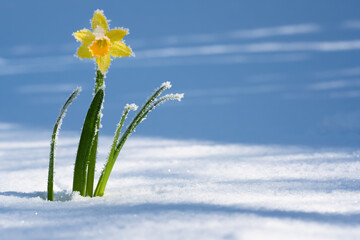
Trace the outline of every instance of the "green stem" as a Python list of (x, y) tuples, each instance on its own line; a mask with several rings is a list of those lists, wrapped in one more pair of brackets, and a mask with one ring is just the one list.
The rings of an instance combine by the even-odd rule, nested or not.
[(104, 77), (105, 77), (103, 73), (99, 70), (98, 69), (96, 73), (95, 86), (95, 93), (94, 91), (95, 95), (97, 91), (102, 87), (103, 87), (104, 83)]

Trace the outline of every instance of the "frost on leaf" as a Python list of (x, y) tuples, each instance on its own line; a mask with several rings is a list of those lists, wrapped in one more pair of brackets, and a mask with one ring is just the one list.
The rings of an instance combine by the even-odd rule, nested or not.
[(161, 100), (165, 101), (170, 100), (176, 100), (181, 101), (181, 100), (184, 96), (183, 92), (182, 94), (176, 93), (178, 94), (168, 94), (162, 97)]
[(165, 89), (168, 89), (172, 87), (171, 82), (169, 81), (162, 83), (161, 88), (165, 87)]
[(137, 105), (133, 103), (134, 104), (126, 104), (125, 106), (125, 110), (131, 111), (130, 110), (136, 111), (138, 108), (138, 106)]

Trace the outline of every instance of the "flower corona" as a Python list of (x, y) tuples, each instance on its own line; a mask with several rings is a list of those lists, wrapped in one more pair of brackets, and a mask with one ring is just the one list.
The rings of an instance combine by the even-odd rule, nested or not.
[(102, 57), (110, 53), (110, 48), (111, 44), (110, 40), (106, 37), (102, 37), (102, 38), (95, 40), (89, 47), (89, 49), (92, 55), (96, 57)]

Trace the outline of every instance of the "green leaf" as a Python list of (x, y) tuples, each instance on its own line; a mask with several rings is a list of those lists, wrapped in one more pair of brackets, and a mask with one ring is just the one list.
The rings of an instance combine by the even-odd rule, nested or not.
[(105, 166), (101, 173), (97, 186), (95, 190), (94, 196), (103, 196), (106, 184), (111, 172), (115, 162), (113, 157), (119, 137), (122, 128), (125, 120), (130, 110), (136, 110), (137, 106), (134, 104), (130, 105), (126, 105), (124, 110), (120, 121), (117, 126), (114, 136), (113, 141), (111, 148), (106, 165)]
[(58, 133), (62, 123), (62, 121), (65, 116), (66, 112), (68, 108), (71, 104), (72, 102), (77, 96), (81, 90), (81, 87), (78, 87), (69, 97), (63, 106), (58, 117), (53, 129), (52, 137), (51, 142), (50, 157), (49, 162), (48, 183), (47, 194), (47, 198), (49, 201), (53, 201), (53, 188), (54, 172), (54, 168), (55, 154), (56, 144)]
[(170, 82), (164, 82), (153, 94), (146, 102), (134, 118), (121, 137), (113, 155), (114, 160), (115, 162), (123, 146), (128, 138), (132, 133), (140, 122), (143, 121), (147, 114), (153, 107), (152, 107), (155, 101), (156, 103), (158, 97), (160, 96), (162, 92), (171, 87), (171, 86)]
[[(97, 127), (99, 123), (101, 110), (104, 96), (104, 91), (101, 87), (97, 92), (93, 99), (86, 116), (81, 135), (78, 148), (75, 164), (74, 171), (73, 187), (73, 191), (79, 191), (81, 196), (85, 196), (86, 190), (86, 186), (88, 174), (89, 161), (92, 160), (93, 154), (92, 148), (94, 147), (97, 148), (97, 135), (98, 129)], [(94, 164), (93, 162), (90, 164)]]
[(115, 134), (112, 147), (109, 155), (108, 160), (102, 172), (95, 190), (94, 196), (103, 196), (109, 176), (110, 176), (112, 169), (121, 150), (129, 136), (130, 136), (137, 126), (140, 123), (144, 120), (148, 113), (152, 110), (158, 105), (168, 100), (181, 100), (184, 94), (170, 94), (163, 97), (157, 100), (157, 99), (164, 90), (171, 87), (170, 82), (166, 82), (162, 84), (146, 102), (142, 107), (138, 113), (134, 118), (121, 137), (118, 141), (120, 131), (119, 127), (120, 125), (120, 130), (125, 119), (127, 113), (124, 111), (123, 116), (118, 126), (118, 128)]
[[(100, 126), (101, 114), (99, 114), (98, 118), (97, 129), (96, 127), (97, 132), (95, 136), (93, 144), (91, 148), (91, 150), (88, 161), (89, 165), (88, 166), (87, 180), (86, 187), (86, 196), (88, 196), (92, 197), (93, 195), (93, 190), (95, 171), (96, 159), (97, 153), (98, 133)], [(104, 79), (105, 77), (103, 73), (99, 70), (97, 70), (95, 82), (95, 93), (101, 88), (103, 87), (104, 83)]]
[[(98, 133), (99, 128), (99, 124), (98, 124), (96, 130), (96, 134), (94, 138), (89, 157), (88, 161), (87, 185), (86, 183), (86, 196), (88, 196), (92, 197), (93, 195), (93, 190), (95, 171), (96, 159), (97, 153)], [(100, 117), (97, 122), (100, 123)]]

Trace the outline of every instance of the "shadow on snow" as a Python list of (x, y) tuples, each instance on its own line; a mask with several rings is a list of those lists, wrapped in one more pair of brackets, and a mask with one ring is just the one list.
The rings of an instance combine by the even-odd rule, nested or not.
[[(96, 206), (80, 206), (77, 208), (73, 208), (70, 214), (74, 217), (84, 218), (86, 214), (91, 214), (100, 210), (106, 216), (110, 216), (116, 214), (154, 214), (176, 212), (196, 214), (226, 214), (224, 215), (239, 214), (252, 215), (260, 217), (283, 219), (288, 219), (340, 225), (360, 225), (360, 213), (351, 213), (347, 214), (337, 213), (326, 213), (286, 210), (274, 209), (258, 208), (235, 205), (223, 205), (200, 203), (151, 203), (131, 205), (132, 204), (124, 204), (116, 205), (112, 204), (108, 205), (104, 205), (100, 202), (97, 202)], [(14, 192), (8, 191), (10, 192), (0, 192), (0, 196), (11, 196), (23, 198), (40, 198), (46, 200), (46, 192), (34, 192), (30, 193)], [(53, 194), (55, 201), (69, 201), (72, 199), (72, 195), (64, 191)], [(60, 208), (54, 208), (51, 212), (64, 211)], [(6, 208), (7, 212), (11, 212), (12, 208)]]
[[(39, 192), (41, 191), (35, 192), (31, 192), (29, 193), (12, 191), (9, 191), (5, 192), (0, 192), (0, 196), (10, 196), (22, 198), (38, 198), (38, 197), (44, 200), (47, 200), (47, 192)], [(54, 201), (63, 201), (61, 202), (70, 201), (72, 198), (72, 194), (65, 191), (60, 191), (62, 192), (54, 192)]]

